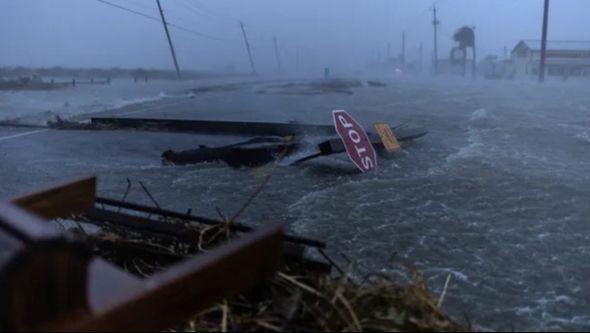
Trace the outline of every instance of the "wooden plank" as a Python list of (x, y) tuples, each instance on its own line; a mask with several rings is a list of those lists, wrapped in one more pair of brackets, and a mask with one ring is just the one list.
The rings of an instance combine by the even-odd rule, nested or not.
[(84, 312), (86, 305), (86, 268), (88, 253), (82, 244), (64, 238), (62, 232), (44, 220), (12, 204), (0, 203), (0, 261), (4, 261), (0, 267), (0, 330), (12, 331), (16, 330), (29, 331), (64, 314), (70, 315), (74, 312)]
[(94, 205), (96, 193), (96, 177), (89, 177), (58, 186), (50, 188), (17, 198), (12, 200), (13, 203), (22, 208), (43, 218), (50, 219), (65, 217), (76, 214), (80, 214), (88, 210)]
[[(91, 118), (91, 127), (86, 126), (83, 128), (98, 129), (128, 129), (152, 131), (159, 131), (189, 133), (217, 135), (258, 136), (278, 136), (301, 135), (335, 136), (337, 135), (333, 125), (326, 125), (295, 123), (248, 122), (234, 121), (215, 121), (180, 119), (133, 118), (98, 117), (96, 118)], [(426, 135), (429, 132), (423, 128), (417, 128), (393, 127), (396, 138), (400, 141), (412, 140)]]
[(27, 211), (24, 210), (11, 204), (0, 203), (0, 232), (3, 232), (13, 237), (26, 244), (51, 239), (56, 239), (61, 236), (61, 232), (54, 227), (43, 220)]
[[(201, 217), (186, 213), (180, 213), (155, 207), (146, 206), (128, 202), (124, 202), (112, 199), (97, 197), (95, 202), (102, 207), (105, 205), (137, 212), (141, 212), (160, 216), (168, 218), (174, 218), (206, 225), (219, 225), (222, 221)], [(135, 221), (141, 221), (137, 219), (128, 219), (129, 215), (121, 213), (114, 214), (103, 209), (94, 207), (85, 215), (95, 222), (102, 221), (109, 221), (119, 225), (126, 225)], [(311, 247), (325, 249), (326, 245), (324, 242), (292, 235), (284, 235), (284, 241)], [(234, 222), (230, 226), (231, 231), (244, 232), (250, 232), (255, 229), (247, 225)], [(122, 219), (127, 219), (127, 222), (123, 222)], [(109, 220), (110, 217), (114, 220)]]
[[(207, 254), (190, 259), (144, 282), (144, 291), (130, 298), (123, 298), (115, 294), (111, 294), (118, 302), (103, 300), (95, 304), (116, 304), (96, 309), (91, 315), (76, 322), (50, 328), (51, 330), (74, 331), (159, 331), (173, 326), (221, 300), (248, 289), (268, 278), (279, 268), (282, 255), (282, 227), (266, 227), (257, 232), (250, 234)], [(100, 272), (94, 274), (104, 274)]]
[(89, 300), (89, 306), (92, 312), (96, 312), (111, 307), (116, 306), (121, 299), (132, 298), (140, 294), (144, 289), (144, 282), (140, 279), (120, 269), (114, 265), (100, 258), (93, 258), (88, 267), (88, 279), (87, 292)]
[(96, 118), (91, 118), (91, 124), (98, 129), (102, 128), (115, 129), (130, 129), (154, 131), (184, 132), (189, 133), (229, 135), (240, 135), (249, 136), (253, 135), (264, 136), (285, 136), (299, 134), (336, 135), (333, 125), (323, 125), (292, 123), (250, 122), (232, 121), (215, 121), (180, 119), (161, 119), (139, 118), (130, 118), (98, 117)]

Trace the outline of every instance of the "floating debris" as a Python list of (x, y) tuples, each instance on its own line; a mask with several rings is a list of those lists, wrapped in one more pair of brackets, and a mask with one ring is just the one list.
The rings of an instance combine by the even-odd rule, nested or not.
[(352, 95), (353, 93), (352, 89), (362, 87), (362, 82), (358, 80), (336, 79), (326, 79), (324, 80), (290, 83), (273, 86), (267, 92), (276, 94), (295, 95), (311, 95), (334, 94), (343, 94)]
[(388, 85), (384, 83), (379, 81), (367, 81), (368, 86), (373, 87), (385, 87)]

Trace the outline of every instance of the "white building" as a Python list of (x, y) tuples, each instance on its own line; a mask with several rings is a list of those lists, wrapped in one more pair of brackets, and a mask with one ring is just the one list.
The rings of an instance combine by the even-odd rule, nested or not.
[[(547, 41), (546, 56), (546, 75), (551, 76), (558, 76), (566, 78), (572, 76), (590, 76), (590, 41)], [(516, 77), (537, 76), (540, 64), (541, 40), (521, 40), (515, 47), (512, 52), (512, 77)]]

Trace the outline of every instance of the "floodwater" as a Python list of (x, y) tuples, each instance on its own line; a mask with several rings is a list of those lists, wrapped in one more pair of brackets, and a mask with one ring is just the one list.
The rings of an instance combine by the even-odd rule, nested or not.
[[(286, 223), (292, 232), (327, 241), (335, 258), (342, 252), (361, 267), (396, 272), (399, 260), (410, 262), (423, 271), (435, 293), (441, 291), (448, 275), (452, 276), (443, 307), (460, 320), (466, 318), (483, 329), (508, 330), (590, 330), (590, 173), (590, 96), (587, 82), (549, 82), (543, 86), (530, 82), (397, 79), (384, 88), (356, 87), (353, 95), (337, 94), (306, 96), (277, 94), (273, 82), (243, 84), (236, 90), (183, 96), (184, 86), (166, 90), (151, 88), (132, 98), (161, 97), (139, 105), (131, 105), (112, 112), (141, 117), (154, 116), (199, 119), (222, 119), (330, 123), (331, 109), (345, 109), (367, 126), (377, 121), (428, 127), (430, 135), (405, 145), (402, 152), (380, 159), (377, 173), (359, 174), (345, 156), (320, 158), (297, 167), (278, 167), (266, 188), (243, 215), (241, 221), (255, 224)], [(269, 169), (232, 169), (216, 164), (176, 167), (161, 166), (159, 156), (166, 148), (185, 149), (201, 144), (227, 143), (239, 138), (220, 138), (189, 135), (130, 132), (46, 132), (0, 142), (3, 198), (61, 178), (94, 172), (100, 176), (99, 189), (102, 195), (121, 197), (127, 180), (144, 182), (162, 206), (217, 217), (217, 207), (226, 215), (232, 215), (263, 180)], [(43, 119), (43, 107), (36, 106), (27, 110), (27, 119)], [(131, 193), (132, 200), (148, 202), (138, 185)], [(19, 103), (8, 93), (1, 93), (0, 100), (13, 100), (12, 109)], [(15, 118), (10, 110), (11, 117), (0, 103), (0, 115)], [(67, 115), (83, 113), (69, 110)]]

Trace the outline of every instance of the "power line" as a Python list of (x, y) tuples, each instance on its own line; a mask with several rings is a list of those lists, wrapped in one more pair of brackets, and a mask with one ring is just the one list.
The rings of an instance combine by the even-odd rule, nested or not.
[(196, 0), (192, 0), (192, 1), (185, 0), (190, 6), (210, 15), (222, 19), (236, 23), (240, 23), (240, 21), (226, 14), (221, 14), (218, 12), (206, 6), (202, 3)]
[[(196, 28), (200, 30), (215, 29), (212, 25), (220, 25), (220, 24), (225, 26), (227, 22), (222, 22), (218, 19), (202, 12), (198, 11), (185, 1), (177, 0), (174, 1), (177, 6), (172, 7), (168, 10), (174, 13), (172, 16), (169, 12), (168, 15), (178, 22), (186, 26), (192, 27), (197, 21), (200, 24), (196, 24)], [(232, 28), (238, 29), (238, 24), (232, 24)], [(239, 42), (237, 36), (235, 42)]]
[(140, 8), (146, 9), (150, 11), (152, 11), (156, 9), (152, 6), (149, 6), (144, 2), (133, 0), (120, 0), (127, 3), (132, 4), (137, 7)]
[[(239, 25), (243, 22), (238, 19), (232, 17), (226, 14), (224, 15), (215, 10), (213, 10), (209, 7), (205, 6), (202, 2), (195, 0), (176, 0), (177, 4), (178, 3), (188, 10), (197, 15), (205, 18), (212, 19), (221, 19), (231, 23)], [(258, 41), (262, 40), (267, 40), (271, 37), (267, 36), (262, 37), (260, 36), (256, 36), (256, 32), (254, 32), (254, 38), (252, 36), (252, 32), (249, 32), (249, 41), (251, 45), (256, 45), (257, 48), (267, 48), (269, 49), (273, 47), (273, 45), (269, 44), (264, 45)]]
[[(171, 22), (168, 22), (168, 26), (173, 27), (177, 29), (194, 35), (199, 37), (208, 39), (212, 40), (228, 42), (237, 42), (234, 40), (226, 39), (213, 36), (199, 32)], [(151, 20), (159, 23), (161, 22), (159, 18), (125, 7), (109, 1), (103, 0), (94, 0), (100, 3), (113, 7)]]
[(181, 0), (177, 0), (178, 3), (191, 12), (201, 17), (208, 18), (214, 18), (209, 14), (207, 14), (199, 10), (190, 3), (191, 2)]
[(157, 18), (153, 16), (125, 7), (119, 5), (108, 1), (102, 0), (95, 0), (106, 5), (110, 6), (126, 11), (145, 18), (159, 22), (161, 21)]

